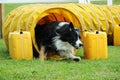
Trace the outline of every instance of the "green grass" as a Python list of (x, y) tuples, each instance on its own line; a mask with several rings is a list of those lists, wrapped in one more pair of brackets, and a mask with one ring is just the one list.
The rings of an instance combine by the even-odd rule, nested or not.
[[(82, 61), (80, 62), (76, 62), (69, 60), (63, 60), (59, 61), (51, 60), (40, 61), (39, 59), (27, 60), (14, 60), (9, 57), (9, 53), (5, 45), (3, 40), (1, 38), (0, 43), (0, 80), (119, 80), (120, 78), (120, 46), (109, 46), (108, 48), (108, 52), (109, 56), (108, 59), (94, 60), (88, 60), (82, 59)], [(84, 50), (80, 49), (77, 55), (83, 57), (83, 51)]]
[(20, 4), (14, 3), (16, 4), (4, 4), (5, 10), (5, 16), (12, 10), (18, 7), (23, 5), (27, 5), (27, 3), (18, 3)]
[[(91, 1), (92, 4), (105, 5), (107, 5), (107, 0), (103, 0), (99, 1)], [(113, 5), (120, 5), (120, 0), (113, 0)]]
[(104, 5), (107, 5), (107, 0), (103, 0), (99, 1), (91, 1), (92, 4)]

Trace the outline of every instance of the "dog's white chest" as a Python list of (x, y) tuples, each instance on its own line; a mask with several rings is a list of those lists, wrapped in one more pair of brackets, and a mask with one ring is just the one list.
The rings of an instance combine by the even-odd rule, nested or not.
[(55, 43), (55, 47), (56, 45), (57, 50), (69, 50), (74, 48), (67, 42), (64, 42), (60, 40), (56, 40)]

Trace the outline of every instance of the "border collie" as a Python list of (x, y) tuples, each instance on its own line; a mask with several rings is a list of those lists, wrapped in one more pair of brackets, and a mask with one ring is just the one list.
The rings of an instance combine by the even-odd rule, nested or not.
[[(41, 52), (43, 52), (44, 52), (44, 55), (47, 55), (47, 52), (52, 51), (58, 52), (59, 55), (63, 57), (65, 57), (69, 59), (73, 59), (75, 61), (79, 61), (82, 59), (79, 57), (74, 56), (74, 51), (75, 47), (77, 49), (82, 46), (82, 42), (80, 40), (81, 36), (80, 38), (80, 30), (75, 28), (74, 27), (71, 21), (70, 23), (68, 22), (54, 21), (56, 22), (54, 22), (47, 24), (41, 25), (37, 24), (35, 28), (35, 34), (36, 42), (37, 44), (40, 49), (40, 50), (45, 50)], [(45, 47), (43, 48), (45, 49), (41, 49), (42, 48), (41, 46)], [(41, 53), (38, 55), (43, 54)]]

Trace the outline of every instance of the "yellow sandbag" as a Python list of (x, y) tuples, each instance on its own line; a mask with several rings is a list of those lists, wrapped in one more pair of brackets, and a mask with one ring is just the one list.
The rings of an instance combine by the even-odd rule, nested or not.
[(10, 32), (9, 35), (9, 45), (10, 57), (13, 59), (19, 59), (17, 60), (28, 59), (26, 60), (31, 59), (33, 58), (33, 54), (32, 51), (33, 53), (32, 48), (32, 43), (31, 39), (30, 32), (22, 31), (24, 32), (19, 33), (21, 32)]
[(120, 26), (118, 25), (117, 24), (114, 28), (114, 46), (120, 46)]
[(83, 38), (84, 42), (83, 41), (84, 45), (84, 55), (85, 59), (91, 60), (98, 59), (104, 59), (108, 57), (108, 55), (107, 51), (108, 53), (107, 48), (107, 36), (105, 32), (84, 32), (84, 34)]

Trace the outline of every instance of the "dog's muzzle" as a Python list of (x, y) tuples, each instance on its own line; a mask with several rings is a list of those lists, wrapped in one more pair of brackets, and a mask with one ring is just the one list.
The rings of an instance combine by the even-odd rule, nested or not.
[(73, 46), (77, 49), (80, 47), (82, 47), (84, 45), (81, 43), (78, 45)]
[(74, 47), (77, 49), (82, 46), (83, 46), (83, 44), (80, 40), (79, 38), (76, 42)]
[(83, 44), (79, 44), (79, 47), (83, 46)]

